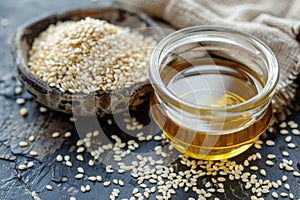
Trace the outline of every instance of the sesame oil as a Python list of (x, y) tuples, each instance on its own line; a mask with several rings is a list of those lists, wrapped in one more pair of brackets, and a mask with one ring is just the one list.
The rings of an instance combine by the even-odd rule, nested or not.
[[(193, 105), (205, 107), (211, 109), (228, 108), (225, 118), (219, 118), (211, 114), (198, 112), (196, 116), (208, 115), (205, 118), (201, 117), (190, 116), (190, 111), (186, 112), (181, 105), (173, 105), (171, 109), (162, 105), (158, 96), (153, 95), (151, 99), (151, 113), (154, 119), (174, 146), (180, 151), (189, 156), (196, 158), (214, 160), (232, 157), (237, 155), (249, 148), (254, 142), (265, 130), (268, 126), (272, 118), (272, 108), (270, 104), (264, 113), (250, 122), (244, 121), (247, 117), (242, 111), (240, 115), (230, 116), (230, 108), (238, 104), (242, 104), (258, 94), (263, 89), (263, 83), (258, 74), (243, 65), (243, 64), (217, 57), (202, 58), (189, 61), (180, 58), (167, 63), (168, 66), (162, 70), (160, 74), (165, 85), (175, 96)], [(176, 110), (181, 112), (174, 112)]]

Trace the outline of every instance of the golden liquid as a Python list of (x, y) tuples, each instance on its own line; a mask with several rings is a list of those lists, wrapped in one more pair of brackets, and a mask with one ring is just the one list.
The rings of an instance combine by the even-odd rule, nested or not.
[[(199, 120), (184, 116), (177, 116), (170, 110), (161, 107), (154, 94), (151, 99), (151, 113), (154, 119), (172, 143), (178, 150), (191, 157), (200, 159), (215, 160), (226, 159), (238, 155), (250, 147), (255, 141), (267, 128), (272, 118), (272, 109), (270, 105), (261, 117), (251, 122), (251, 125), (242, 123), (247, 116), (242, 114), (234, 118), (224, 119), (224, 123), (221, 127), (214, 122), (214, 116), (207, 123), (209, 128), (199, 125)], [(262, 88), (260, 77), (256, 76), (256, 72), (247, 71), (245, 66), (229, 61), (219, 59), (207, 60), (197, 60), (197, 66), (194, 61), (192, 68), (190, 63), (176, 61), (169, 64), (170, 69), (162, 71), (161, 77), (170, 91), (178, 97), (193, 104), (213, 107), (221, 107), (234, 105), (242, 103), (256, 95)], [(232, 129), (239, 130), (234, 132), (227, 131)], [(220, 128), (218, 132), (210, 130), (216, 130)]]

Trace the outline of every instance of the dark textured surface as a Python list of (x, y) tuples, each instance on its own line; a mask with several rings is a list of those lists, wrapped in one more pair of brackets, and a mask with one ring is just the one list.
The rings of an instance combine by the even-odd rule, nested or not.
[[(91, 183), (86, 180), (75, 180), (76, 168), (83, 165), (86, 170), (86, 174), (93, 175), (101, 174), (105, 180), (116, 178), (124, 180), (126, 186), (122, 187), (116, 186), (121, 192), (118, 199), (130, 197), (133, 188), (137, 186), (136, 181), (127, 173), (120, 175), (116, 173), (112, 174), (106, 174), (104, 164), (100, 163), (91, 168), (84, 163), (74, 160), (72, 169), (55, 161), (56, 154), (62, 154), (77, 155), (73, 148), (79, 136), (73, 134), (72, 138), (65, 140), (62, 138), (55, 139), (51, 138), (51, 134), (55, 131), (63, 132), (71, 130), (75, 133), (77, 129), (81, 132), (92, 128), (94, 124), (100, 122), (96, 120), (82, 119), (82, 123), (86, 126), (77, 127), (68, 120), (70, 116), (55, 112), (41, 113), (38, 110), (39, 106), (32, 99), (30, 95), (24, 91), (20, 96), (28, 100), (24, 107), (28, 108), (29, 114), (24, 118), (20, 116), (19, 112), (20, 106), (15, 103), (17, 97), (14, 93), (15, 86), (20, 84), (15, 78), (14, 66), (10, 50), (11, 41), (12, 37), (18, 26), (37, 16), (54, 11), (59, 11), (72, 8), (80, 8), (102, 4), (106, 4), (107, 1), (100, 1), (96, 3), (84, 0), (66, 0), (62, 1), (58, 0), (49, 1), (29, 0), (15, 0), (11, 1), (1, 1), (0, 6), (0, 20), (8, 19), (10, 23), (6, 26), (0, 25), (0, 143), (0, 199), (8, 200), (11, 199), (32, 199), (31, 195), (31, 191), (36, 191), (41, 199), (69, 199), (70, 196), (74, 196), (78, 199), (99, 199), (108, 200), (112, 190), (112, 186), (108, 187), (103, 187), (102, 183)], [(300, 136), (294, 136), (293, 141), (297, 144), (297, 148), (293, 150), (288, 149), (284, 140), (284, 136), (278, 134), (269, 136), (276, 141), (276, 146), (272, 147), (264, 147), (259, 151), (262, 155), (262, 161), (256, 161), (256, 165), (266, 169), (268, 175), (267, 179), (274, 180), (280, 179), (283, 174), (288, 175), (288, 182), (291, 186), (291, 192), (295, 195), (295, 199), (300, 199), (300, 178), (296, 178), (290, 173), (281, 171), (276, 163), (280, 162), (282, 158), (281, 151), (286, 148), (292, 155), (288, 158), (294, 161), (293, 166), (296, 170), (299, 165), (300, 159), (299, 147), (300, 143)], [(226, 195), (217, 194), (220, 199), (249, 199), (250, 194), (250, 190), (244, 190), (242, 182), (236, 181), (225, 183)], [(179, 200), (186, 199), (190, 196), (197, 197), (191, 193), (185, 193), (182, 189), (178, 189), (176, 195), (172, 196), (172, 199)], [(272, 153), (278, 155), (274, 161), (275, 165), (272, 167), (266, 167), (264, 161), (268, 153)], [(18, 145), (19, 141), (26, 140), (31, 135), (35, 135), (37, 139), (26, 148), (20, 148)], [(21, 171), (17, 169), (17, 165), (26, 161), (33, 161), (35, 165), (32, 169)], [(243, 154), (233, 159), (239, 164), (246, 158), (258, 150), (251, 148)], [(145, 152), (156, 142), (142, 142), (138, 151)], [(100, 120), (103, 130), (109, 133), (119, 133), (120, 131), (114, 128), (110, 129), (104, 125), (103, 120)], [(85, 193), (80, 193), (80, 186), (90, 184), (92, 188), (91, 192)], [(300, 112), (294, 111), (290, 119), (300, 122)], [(35, 158), (27, 155), (30, 150), (35, 150), (39, 152), (39, 156)], [(50, 183), (53, 187), (53, 191), (47, 191), (44, 186)], [(141, 116), (147, 116), (147, 110), (144, 112), (136, 112)], [(84, 155), (85, 159), (92, 158), (87, 151)], [(264, 199), (273, 199), (269, 193)], [(283, 187), (276, 191), (279, 192), (286, 191)], [(205, 179), (198, 179), (200, 186)], [(103, 157), (103, 160), (109, 160), (109, 157)], [(150, 199), (155, 199), (154, 195), (151, 195)], [(179, 165), (178, 169), (184, 168)], [(258, 172), (257, 176), (261, 177)]]

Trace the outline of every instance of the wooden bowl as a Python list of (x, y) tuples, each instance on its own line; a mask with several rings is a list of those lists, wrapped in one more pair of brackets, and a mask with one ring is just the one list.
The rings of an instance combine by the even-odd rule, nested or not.
[(77, 21), (86, 17), (89, 17), (106, 20), (110, 23), (121, 26), (125, 26), (131, 28), (139, 28), (154, 27), (142, 33), (146, 36), (150, 36), (158, 41), (165, 35), (154, 22), (148, 17), (142, 13), (123, 8), (111, 6), (113, 7), (94, 8), (90, 9), (66, 11), (61, 13), (53, 14), (34, 20), (24, 25), (18, 29), (14, 37), (12, 49), (14, 57), (17, 76), (24, 86), (33, 96), (36, 101), (53, 110), (71, 114), (87, 116), (96, 114), (101, 115), (108, 113), (117, 113), (138, 105), (148, 100), (152, 91), (152, 88), (148, 80), (142, 83), (137, 84), (131, 87), (107, 92), (99, 91), (95, 92), (92, 94), (74, 94), (62, 92), (56, 88), (51, 87), (45, 82), (35, 76), (28, 68), (28, 61), (29, 51), (35, 38), (50, 25), (60, 21), (66, 21), (70, 20)]

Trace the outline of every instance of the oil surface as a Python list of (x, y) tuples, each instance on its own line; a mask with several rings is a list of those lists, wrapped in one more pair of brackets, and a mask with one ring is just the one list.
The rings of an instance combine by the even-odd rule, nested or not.
[[(265, 114), (248, 126), (244, 128), (245, 124), (241, 123), (246, 116), (242, 115), (228, 119), (224, 118), (223, 123), (217, 123), (212, 115), (206, 122), (199, 118), (192, 117), (183, 111), (182, 113), (175, 112), (171, 109), (161, 108), (157, 99), (154, 95), (151, 99), (151, 111), (153, 118), (178, 150), (192, 157), (206, 159), (223, 159), (235, 156), (250, 147), (262, 132), (263, 133), (270, 123), (272, 116), (272, 109), (270, 105)], [(214, 59), (204, 60), (194, 61), (191, 67), (191, 63), (174, 61), (169, 66), (167, 70), (162, 71), (161, 77), (170, 91), (179, 98), (192, 104), (202, 106), (207, 106), (213, 109), (217, 107), (228, 107), (245, 102), (255, 96), (263, 87), (261, 83), (260, 77), (256, 76), (256, 73), (250, 71), (243, 65), (229, 61), (220, 59)], [(237, 132), (227, 132), (225, 131), (233, 128), (237, 128)], [(179, 105), (178, 109), (181, 109)]]

